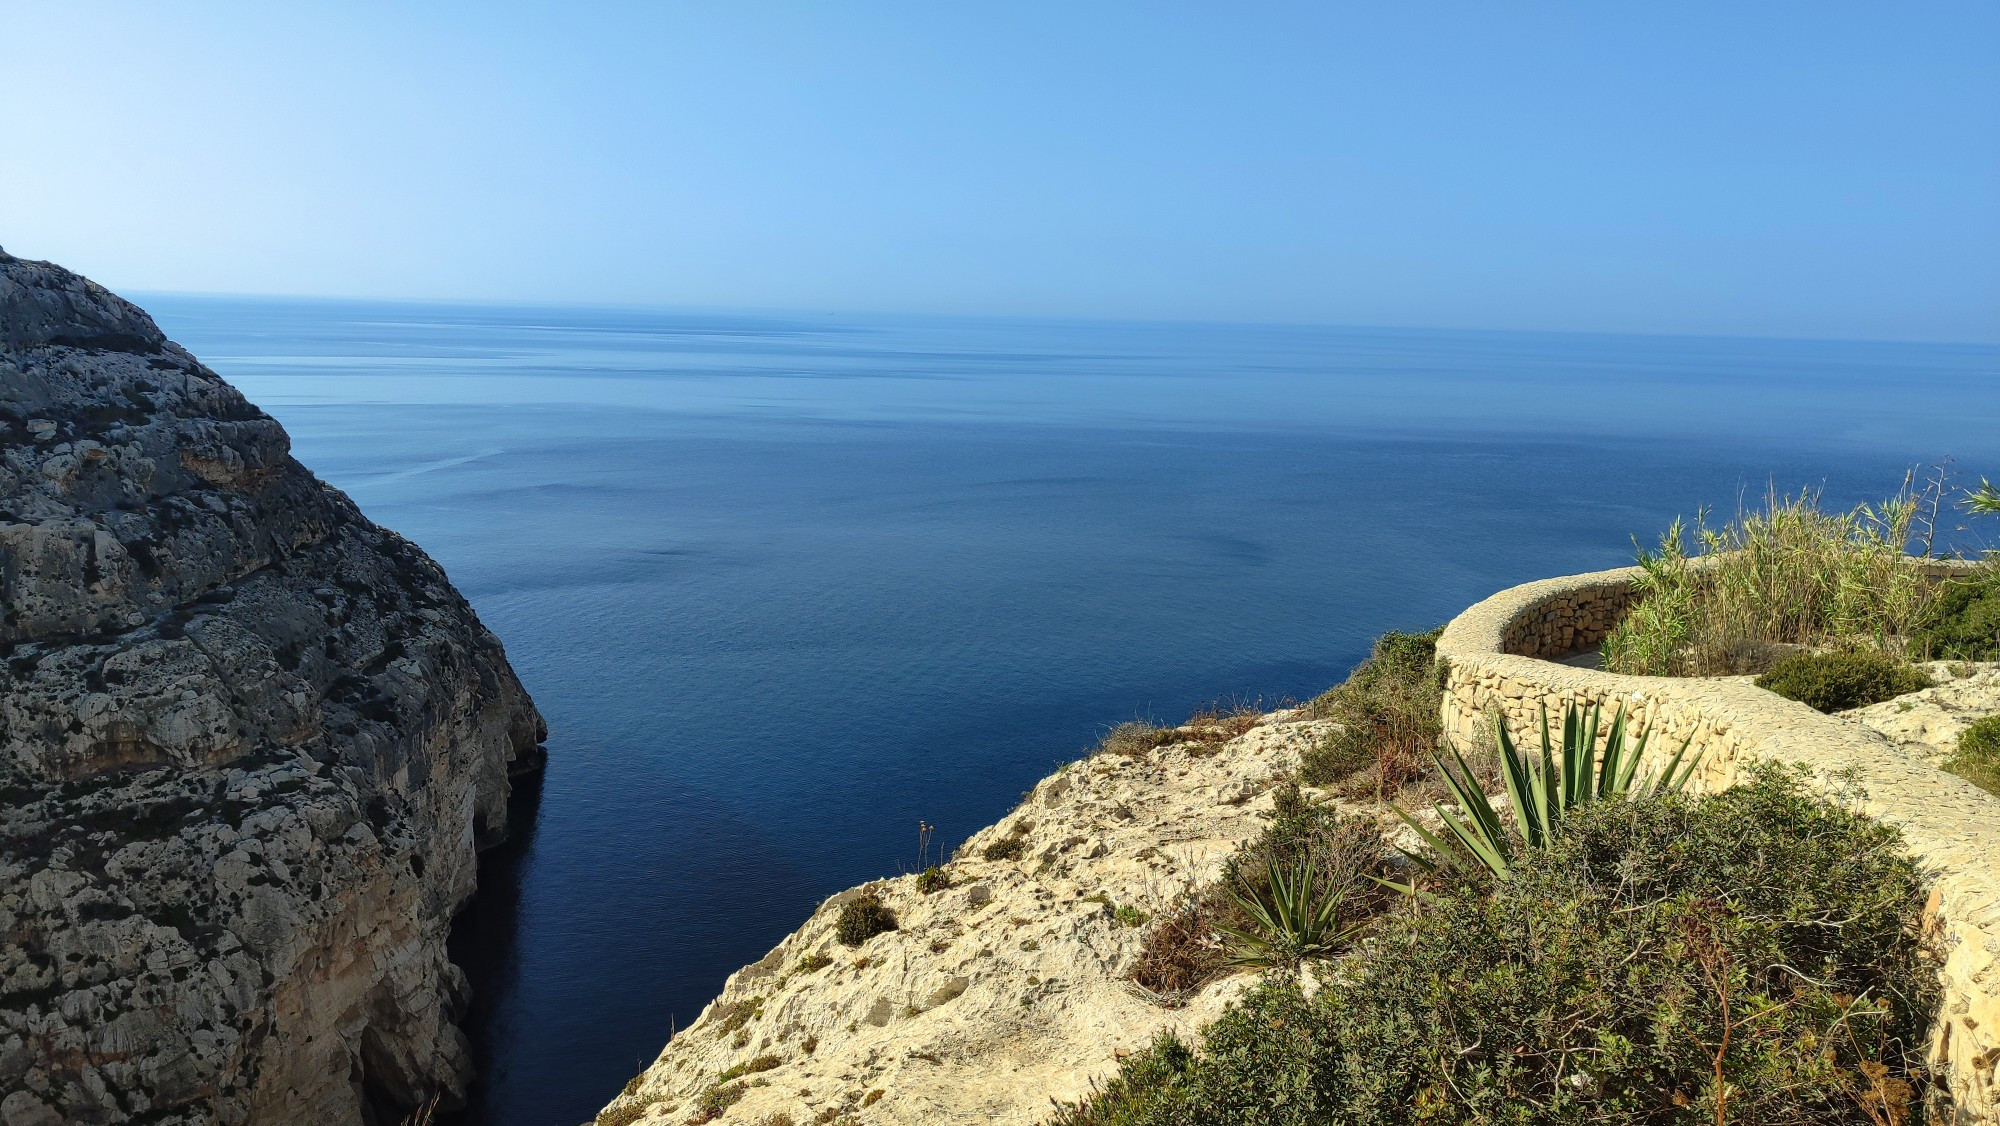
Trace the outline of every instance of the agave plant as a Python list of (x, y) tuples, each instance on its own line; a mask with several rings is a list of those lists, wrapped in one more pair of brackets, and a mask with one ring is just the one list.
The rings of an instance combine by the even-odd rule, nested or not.
[(1543, 849), (1558, 833), (1568, 811), (1594, 801), (1655, 796), (1682, 790), (1700, 759), (1686, 757), (1692, 734), (1662, 770), (1646, 779), (1637, 777), (1650, 733), (1642, 729), (1628, 740), (1623, 705), (1615, 712), (1600, 755), (1597, 749), (1602, 705), (1581, 709), (1572, 704), (1564, 710), (1560, 756), (1552, 745), (1546, 707), (1540, 711), (1540, 753), (1538, 759), (1518, 750), (1502, 721), (1495, 724), (1501, 767), (1519, 836), (1509, 832), (1457, 748), (1450, 748), (1456, 774), (1437, 758), (1437, 767), (1461, 812), (1455, 812), (1441, 803), (1433, 805), (1447, 833), (1433, 833), (1399, 808), (1391, 807), (1442, 860), (1405, 852), (1417, 867), (1433, 872), (1442, 866), (1483, 867), (1498, 878), (1507, 879), (1519, 847)]
[(1344, 898), (1343, 888), (1320, 888), (1310, 859), (1303, 859), (1286, 870), (1273, 859), (1267, 867), (1268, 892), (1245, 894), (1232, 888), (1231, 895), (1252, 919), (1248, 929), (1217, 926), (1230, 942), (1230, 965), (1296, 971), (1303, 961), (1327, 957), (1353, 936), (1359, 925), (1341, 928), (1337, 917)]

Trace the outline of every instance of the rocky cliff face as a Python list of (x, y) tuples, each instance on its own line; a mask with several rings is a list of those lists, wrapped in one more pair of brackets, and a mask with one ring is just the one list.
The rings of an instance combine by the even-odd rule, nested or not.
[(0, 1123), (352, 1123), (391, 1119), (432, 1094), (462, 1092), (469, 1068), (464, 1037), (452, 1026), (465, 983), (444, 952), (449, 919), (474, 891), (476, 850), (504, 835), (510, 774), (537, 766), (543, 725), (500, 648), (434, 562), (293, 461), (283, 428), (161, 333), (145, 313), (73, 272), (0, 254)]

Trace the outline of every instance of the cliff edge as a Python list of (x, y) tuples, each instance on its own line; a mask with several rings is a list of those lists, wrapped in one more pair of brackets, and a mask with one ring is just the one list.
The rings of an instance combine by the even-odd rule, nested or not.
[[(1017, 810), (971, 837), (950, 864), (949, 886), (934, 887), (912, 874), (837, 893), (761, 960), (731, 975), (719, 996), (598, 1114), (597, 1126), (679, 1126), (712, 1122), (1028, 1126), (1048, 1118), (1052, 1099), (1077, 1100), (1116, 1072), (1119, 1059), (1167, 1031), (1191, 1038), (1244, 992), (1252, 978), (1234, 974), (1177, 998), (1152, 994), (1128, 979), (1145, 943), (1147, 922), (1219, 877), (1229, 856), (1269, 826), (1275, 785), (1330, 725), (1277, 711), (1245, 730), (1178, 729), (1162, 745), (1128, 754), (1101, 751), (1042, 780)], [(841, 912), (855, 898), (872, 894), (893, 913), (897, 927), (850, 946), (839, 937)]]
[(452, 1024), (466, 989), (444, 946), (450, 918), (474, 891), (477, 850), (505, 836), (509, 775), (538, 765), (544, 726), (499, 646), (436, 564), (410, 542), (376, 525), (292, 458), (285, 430), (163, 334), (143, 311), (74, 273), (0, 253), (0, 1121), (10, 1126), (98, 1123), (348, 1123), (389, 1121), (434, 1095), (454, 1099), (470, 1075), (466, 1040)]

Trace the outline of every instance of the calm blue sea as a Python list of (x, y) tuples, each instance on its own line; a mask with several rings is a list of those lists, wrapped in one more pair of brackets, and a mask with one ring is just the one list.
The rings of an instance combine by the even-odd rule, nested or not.
[(1176, 720), (1214, 700), (1305, 697), (1340, 679), (1383, 629), (1429, 627), (1492, 590), (1526, 579), (1629, 562), (1633, 540), (1702, 505), (1728, 510), (1769, 483), (1822, 486), (1843, 505), (1893, 491), (1907, 465), (1952, 454), (1964, 469), (2000, 477), (2000, 348), (1970, 346), (1314, 328), (690, 313), (151, 296), (145, 300), (164, 327), (289, 427), (299, 459), (437, 557), (497, 634), (550, 722), (550, 767), (519, 794), (520, 834), (495, 855), (455, 941), (478, 991), (470, 1022), (483, 1067), (472, 1123), (563, 1126), (587, 1120), (740, 965), (757, 958), (833, 890), (914, 865), (918, 819), (936, 823), (948, 846), (1004, 813), (1034, 781), (1123, 719)]

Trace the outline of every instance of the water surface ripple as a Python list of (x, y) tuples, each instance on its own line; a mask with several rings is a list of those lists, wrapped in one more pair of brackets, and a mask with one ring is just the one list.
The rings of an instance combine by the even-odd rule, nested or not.
[(482, 1071), (468, 1123), (534, 1126), (583, 1122), (745, 963), (757, 959), (832, 890), (912, 865), (920, 817), (952, 843), (1003, 814), (1034, 781), (1123, 718), (1175, 719), (1217, 697), (1303, 698), (1341, 677), (1382, 629), (1427, 627), (1505, 584), (1630, 561), (1633, 535), (1778, 482), (1821, 485), (1842, 504), (1892, 489), (1907, 463), (1946, 454), (2000, 477), (2000, 349), (1950, 345), (766, 315), (165, 297), (144, 299), (165, 328), (287, 425), (299, 459), (439, 559), (505, 645), (551, 726), (549, 770), (516, 794), (517, 837), (492, 855), (453, 943), (477, 990), (470, 1021)]

